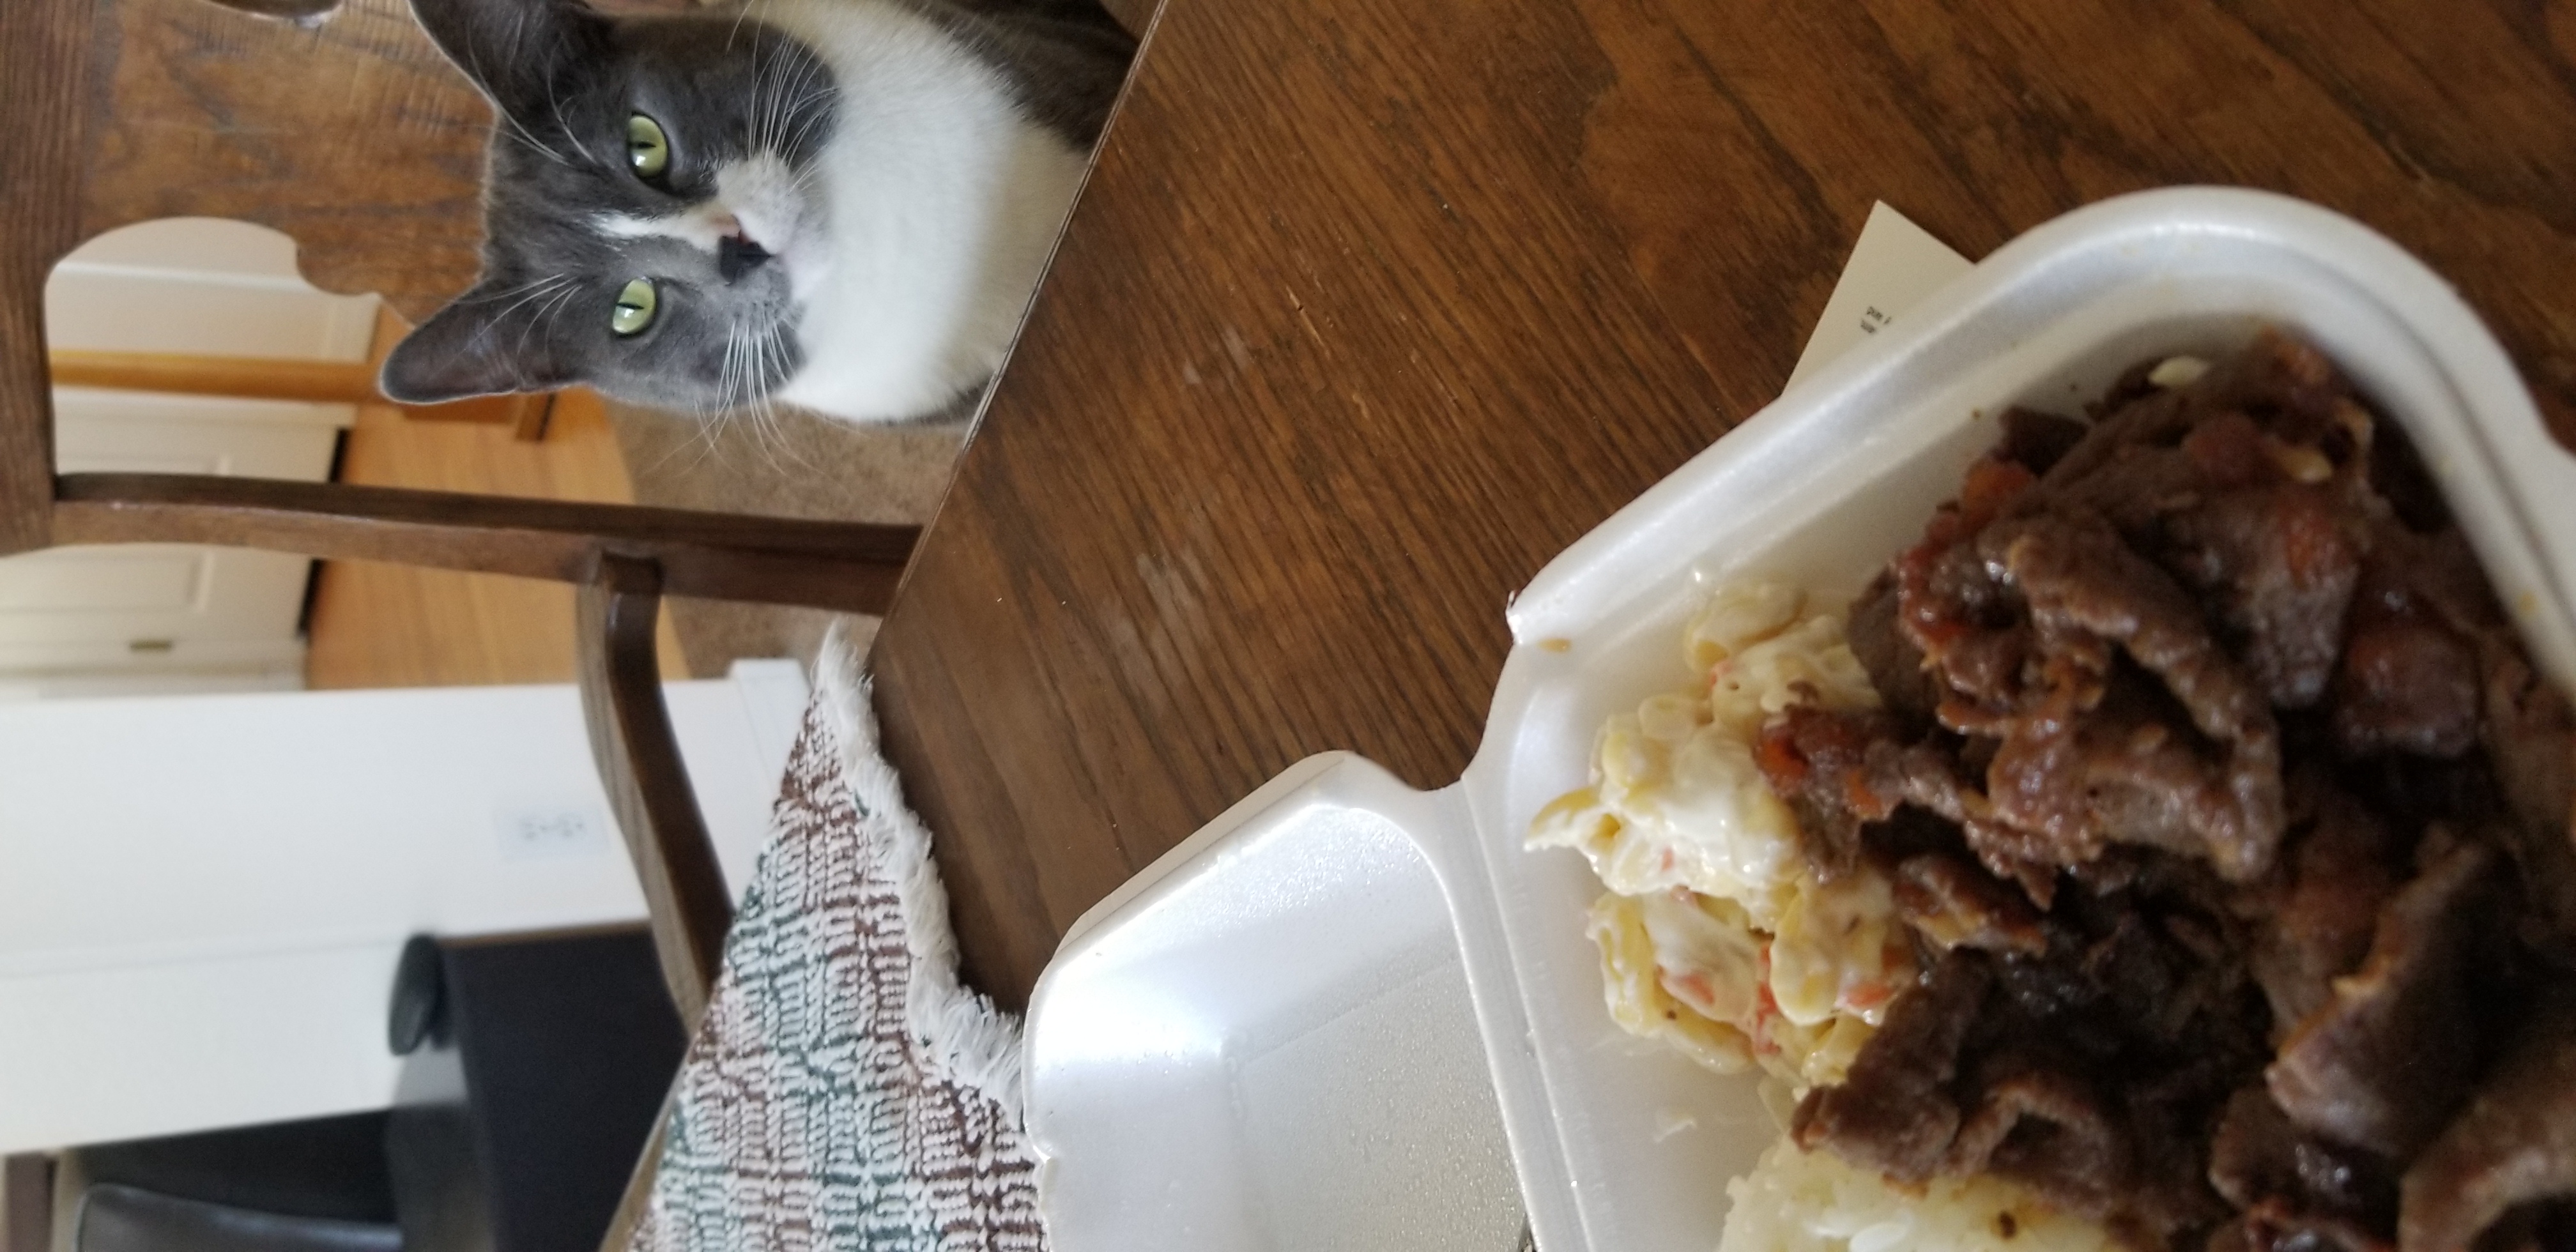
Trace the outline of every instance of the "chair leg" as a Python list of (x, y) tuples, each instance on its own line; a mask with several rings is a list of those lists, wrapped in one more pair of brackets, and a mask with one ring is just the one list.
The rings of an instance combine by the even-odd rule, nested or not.
[(0, 1252), (49, 1252), (53, 1239), (53, 1159), (43, 1154), (29, 1153), (0, 1158)]
[(690, 787), (662, 695), (654, 644), (661, 583), (659, 568), (651, 561), (602, 553), (593, 577), (578, 591), (579, 683), (594, 756), (645, 895), (652, 938), (683, 1025), (693, 1030), (703, 1015), (718, 971), (733, 910), (713, 845)]

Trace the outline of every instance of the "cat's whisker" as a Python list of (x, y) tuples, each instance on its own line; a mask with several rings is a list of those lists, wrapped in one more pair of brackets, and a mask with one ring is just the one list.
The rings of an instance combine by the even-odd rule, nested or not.
[(638, 480), (660, 471), (693, 443), (699, 445), (699, 455), (679, 472), (695, 472), (714, 451), (709, 410), (701, 401), (687, 406), (686, 411), (694, 438), (672, 440), (669, 447), (642, 471), (634, 475)]
[[(777, 83), (771, 102), (776, 120), (772, 126), (773, 150), (783, 155), (800, 145), (818, 119), (828, 116), (828, 111), (813, 111), (807, 106), (837, 93), (837, 85), (826, 80), (819, 88), (814, 83), (815, 76), (822, 72), (817, 62), (799, 61), (797, 65), (795, 82)], [(792, 135), (780, 135), (775, 132), (791, 124), (796, 128)], [(792, 103), (785, 99), (789, 91), (803, 91)]]
[(581, 291), (580, 284), (568, 282), (529, 320), (528, 327), (522, 330), (522, 342), (523, 348), (528, 332), (543, 324), (551, 334), (553, 322)]
[(745, 339), (749, 359), (745, 374), (745, 392), (742, 411), (747, 418), (757, 444), (773, 472), (781, 469), (776, 445), (774, 425), (768, 420), (767, 397), (767, 358), (765, 338), (752, 334)]
[(791, 180), (790, 185), (800, 192), (810, 189), (823, 175), (821, 171), (810, 168), (795, 174)]
[[(815, 117), (809, 106), (816, 101), (837, 94), (838, 86), (818, 59), (806, 58), (772, 57), (773, 64), (782, 68), (763, 89), (759, 89), (757, 71), (755, 81), (759, 111), (767, 117), (764, 146), (784, 157), (801, 143)], [(791, 124), (796, 128), (793, 137), (784, 133)], [(789, 79), (787, 67), (792, 67), (793, 78)]]
[[(567, 272), (558, 272), (541, 279), (535, 280), (506, 292), (496, 294), (493, 299), (497, 300), (503, 295), (516, 295), (520, 301), (550, 293), (562, 284), (574, 281), (573, 276)], [(515, 301), (512, 305), (504, 307), (496, 317), (517, 306)]]
[(726, 334), (725, 348), (721, 358), (717, 384), (717, 408), (720, 415), (730, 412), (733, 404), (734, 381), (738, 351), (741, 345), (740, 328), (728, 326)]
[[(496, 106), (495, 114), (520, 140), (531, 148), (563, 164), (570, 165), (560, 155), (541, 142), (505, 108)], [(469, 44), (464, 52), (465, 70), (477, 83), (488, 84), (495, 80), (482, 62), (480, 45)], [(518, 13), (510, 47), (525, 46), (526, 28), (530, 10), (522, 7)]]
[(528, 127), (506, 109), (495, 108), (495, 114), (521, 143), (557, 163), (570, 168), (573, 164), (561, 154), (538, 139)]
[(702, 467), (719, 450), (719, 436), (729, 418), (728, 401), (735, 350), (735, 337), (729, 333), (723, 355), (720, 359), (715, 402), (711, 405), (701, 403), (692, 407), (698, 422), (698, 441), (701, 446), (699, 455), (688, 468), (692, 472)]
[(782, 68), (783, 58), (773, 54), (754, 59), (751, 92), (751, 113), (756, 146), (763, 142), (773, 120), (771, 115), (772, 95), (776, 86), (776, 79)]
[(697, 417), (699, 453), (683, 471), (693, 473), (701, 469), (715, 456), (719, 449), (718, 435), (722, 428), (724, 415), (720, 412), (711, 412), (701, 408), (695, 412)]
[[(810, 114), (794, 123), (794, 131), (782, 140), (779, 151), (796, 151), (820, 127), (828, 125), (828, 115)], [(811, 177), (813, 172), (809, 169), (804, 177)]]
[(759, 403), (762, 419), (772, 432), (777, 445), (789, 466), (809, 470), (813, 468), (810, 462), (799, 450), (775, 398), (775, 388), (781, 379), (777, 376), (784, 368), (784, 355), (773, 328), (762, 336), (764, 361), (763, 390)]
[[(660, 456), (654, 460), (635, 477), (642, 477), (658, 472), (686, 447), (688, 441), (675, 441)], [(697, 424), (702, 428), (703, 422)]]
[[(774, 389), (764, 393), (762, 402), (772, 424), (779, 432), (782, 445), (786, 448), (792, 461), (800, 468), (811, 471), (817, 468), (811, 460), (798, 451), (796, 443), (786, 435), (785, 423), (775, 399)], [(775, 357), (777, 367), (782, 376), (788, 373), (788, 354), (784, 328), (781, 324), (773, 323), (766, 329), (765, 338)]]
[(581, 288), (578, 283), (566, 285), (564, 290), (550, 307), (548, 315), (549, 319), (558, 318), (562, 310), (569, 307), (576, 296), (580, 294)]
[(744, 0), (737, 11), (733, 25), (729, 30), (725, 47), (728, 52), (732, 50), (734, 36), (738, 33), (743, 22), (749, 15), (757, 0)]
[(490, 316), (488, 325), (498, 327), (517, 309), (533, 301), (551, 296), (559, 288), (574, 284), (575, 280), (565, 275), (559, 275), (542, 284), (534, 285), (535, 289), (528, 291)]
[(549, 331), (554, 325), (554, 317), (564, 310), (564, 304), (582, 291), (581, 283), (561, 283), (550, 296), (546, 296), (546, 304), (538, 304), (536, 311), (528, 315), (528, 325), (519, 328), (520, 345), (528, 344), (528, 335), (542, 327)]
[[(573, 288), (577, 285), (568, 277), (539, 290), (533, 291), (520, 297), (492, 317), (490, 326), (496, 330), (503, 326), (511, 313), (530, 303), (551, 298), (559, 291)], [(536, 326), (536, 318), (532, 316), (521, 326), (518, 342), (520, 350), (524, 354), (529, 335)]]
[(576, 149), (593, 165), (613, 170), (615, 166), (608, 166), (591, 151), (576, 129), (565, 116), (559, 92), (551, 82), (548, 87), (548, 97), (550, 108), (558, 125)]
[(746, 419), (755, 441), (772, 471), (783, 470), (779, 456), (779, 436), (767, 405), (767, 354), (765, 338), (747, 333), (744, 328), (737, 327), (736, 332), (744, 336), (746, 359), (742, 379), (743, 394), (737, 412)]
[(462, 303), (491, 303), (510, 298), (540, 287), (546, 287), (567, 279), (567, 275), (559, 273), (536, 279), (518, 286), (492, 292), (472, 293), (460, 298)]
[(812, 127), (814, 116), (813, 103), (832, 93), (816, 91), (809, 80), (811, 72), (810, 67), (799, 71), (797, 81), (781, 84), (773, 97), (772, 149), (785, 159), (793, 152)]
[(788, 102), (783, 94), (779, 97), (791, 112), (804, 109), (816, 101), (834, 96), (837, 92), (837, 87), (829, 83), (816, 86), (811, 82), (814, 71), (809, 66), (800, 72), (798, 82), (789, 86), (803, 89), (805, 93)]
[(716, 394), (712, 403), (697, 408), (701, 438), (704, 446), (700, 459), (700, 463), (717, 452), (719, 447), (718, 437), (728, 418), (729, 381), (734, 353), (733, 339), (729, 335), (725, 351), (720, 361)]
[[(734, 333), (735, 341), (742, 347), (742, 355), (736, 366), (728, 391), (727, 408), (729, 416), (734, 420), (744, 420), (750, 389), (750, 344), (737, 327)], [(760, 434), (754, 423), (753, 432), (756, 443)]]
[[(776, 149), (774, 142), (785, 119), (778, 108), (783, 95), (781, 79), (785, 66), (796, 59), (773, 55), (755, 63), (752, 92), (752, 145), (755, 151)], [(804, 62), (797, 62), (800, 77), (810, 69)]]
[(533, 279), (518, 286), (490, 293), (479, 298), (488, 302), (511, 297), (541, 287), (548, 286), (566, 279), (570, 276), (560, 272)]
[(750, 152), (756, 154), (770, 149), (770, 136), (775, 124), (772, 116), (770, 87), (765, 81), (776, 67), (775, 57), (756, 60), (754, 65), (747, 121), (747, 145)]
[[(739, 324), (729, 327), (723, 391), (724, 403), (728, 420), (741, 419), (751, 399), (756, 381), (752, 375), (754, 345), (747, 335), (744, 327)], [(762, 431), (754, 420), (749, 424), (756, 443), (761, 443), (764, 455), (768, 454)]]
[(790, 107), (789, 113), (793, 120), (794, 129), (775, 149), (781, 153), (792, 151), (803, 144), (816, 127), (829, 124), (832, 119), (831, 110), (807, 108), (814, 102), (830, 98), (835, 93), (834, 89), (827, 87), (809, 93)]
[(742, 410), (767, 470), (774, 474), (784, 473), (786, 466), (780, 454), (779, 437), (773, 425), (767, 421), (764, 409), (757, 404)]

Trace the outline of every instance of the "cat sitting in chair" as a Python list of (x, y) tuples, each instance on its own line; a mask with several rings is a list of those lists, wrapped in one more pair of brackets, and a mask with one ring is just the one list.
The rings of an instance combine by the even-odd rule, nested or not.
[(384, 363), (385, 394), (412, 404), (581, 384), (642, 404), (709, 413), (780, 401), (850, 422), (884, 422), (931, 414), (988, 379), (998, 366), (1040, 275), (1135, 44), (1096, 0), (758, 0), (679, 15), (609, 17), (569, 0), (413, 0), (424, 29), (494, 103), (498, 116), (487, 169), (484, 270), (477, 284), (402, 340)]

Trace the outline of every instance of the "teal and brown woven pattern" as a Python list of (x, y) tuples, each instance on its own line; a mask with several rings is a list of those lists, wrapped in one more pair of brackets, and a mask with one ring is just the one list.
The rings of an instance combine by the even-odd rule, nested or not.
[[(944, 903), (918, 822), (903, 807), (876, 749), (864, 682), (835, 667), (835, 639), (792, 755), (770, 842), (730, 935), (716, 995), (685, 1059), (659, 1174), (635, 1252), (752, 1252), (859, 1249), (893, 1252), (1041, 1252), (1046, 1243), (1037, 1217), (1033, 1160), (1017, 1122), (1017, 1024), (956, 987)], [(939, 1022), (973, 1019), (968, 1043), (987, 1054), (961, 1058), (958, 1031)]]

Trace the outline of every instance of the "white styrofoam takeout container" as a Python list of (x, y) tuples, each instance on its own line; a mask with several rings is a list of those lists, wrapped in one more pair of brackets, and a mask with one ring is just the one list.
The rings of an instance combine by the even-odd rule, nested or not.
[[(2015, 240), (1640, 496), (1550, 563), (1507, 610), (1514, 637), (1478, 753), (1458, 784), (1427, 795), (1346, 754), (1305, 761), (1198, 834), (1084, 919), (1042, 981), (1028, 1021), (1029, 1128), (1044, 1160), (1040, 1199), (1058, 1249), (1507, 1248), (1512, 1232), (1477, 1165), (1497, 1107), (1530, 1223), (1545, 1252), (1708, 1252), (1727, 1208), (1724, 1188), (1778, 1133), (1751, 1089), (1626, 1036), (1609, 1022), (1584, 912), (1601, 890), (1578, 855), (1523, 849), (1528, 821), (1546, 801), (1585, 782), (1590, 746), (1604, 717), (1685, 682), (1678, 631), (1706, 585), (1758, 575), (1848, 595), (1919, 531), (2015, 403), (2073, 413), (2132, 363), (2170, 353), (2223, 354), (2273, 324), (2316, 342), (2414, 439), (2541, 665), (2565, 685), (2576, 672), (2576, 462), (2548, 437), (2507, 356), (2446, 283), (2394, 245), (2347, 218), (2275, 194), (2186, 187), (2124, 196), (2068, 214)], [(1456, 1070), (1476, 1063), (1451, 1029), (1462, 991), (1440, 973), (1454, 960), (1478, 1029), (1494, 1105), (1461, 1097)], [(1305, 1103), (1258, 1094), (1246, 1076), (1290, 1047), (1315, 1057), (1294, 1077)], [(1387, 1027), (1346, 1056), (1307, 1044), (1359, 1015)], [(1437, 1159), (1393, 1182), (1377, 1181), (1387, 1159), (1428, 1151)]]

